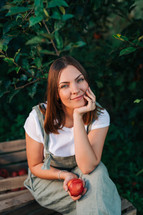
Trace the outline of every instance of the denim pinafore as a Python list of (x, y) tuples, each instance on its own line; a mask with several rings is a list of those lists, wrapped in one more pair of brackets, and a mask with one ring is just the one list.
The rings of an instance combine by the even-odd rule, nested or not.
[[(76, 161), (75, 156), (62, 157), (56, 156), (49, 152), (48, 145), (49, 136), (45, 132), (43, 127), (44, 121), (44, 117), (39, 108), (39, 104), (33, 108), (36, 110), (38, 117), (41, 129), (44, 139), (45, 154), (44, 163), (42, 167), (43, 170), (50, 169), (50, 166), (52, 166), (59, 169), (71, 171), (73, 173), (84, 179), (88, 191), (81, 199), (75, 202), (71, 198), (67, 192), (63, 188), (63, 181), (57, 180), (48, 180), (39, 178), (33, 175), (29, 169), (28, 172), (28, 176), (24, 183), (25, 187), (29, 189), (32, 194), (37, 202), (42, 206), (49, 209), (52, 209), (62, 214), (67, 215), (121, 215), (121, 200), (115, 185), (110, 178), (106, 167), (102, 162), (98, 165), (92, 173), (84, 175), (81, 171), (77, 165)], [(91, 125), (87, 126), (87, 133), (89, 132)]]

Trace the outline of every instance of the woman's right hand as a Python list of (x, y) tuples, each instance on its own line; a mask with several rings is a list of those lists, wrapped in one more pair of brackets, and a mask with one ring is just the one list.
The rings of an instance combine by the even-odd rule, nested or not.
[(63, 186), (63, 187), (66, 192), (67, 190), (69, 194), (74, 201), (75, 201), (81, 198), (81, 196), (85, 194), (87, 190), (87, 188), (85, 188), (85, 182), (83, 179), (83, 183), (84, 189), (81, 195), (75, 197), (71, 195), (69, 191), (68, 190), (68, 186), (67, 185), (70, 180), (76, 178), (77, 178), (79, 177), (75, 174), (70, 172), (66, 172), (64, 181)]

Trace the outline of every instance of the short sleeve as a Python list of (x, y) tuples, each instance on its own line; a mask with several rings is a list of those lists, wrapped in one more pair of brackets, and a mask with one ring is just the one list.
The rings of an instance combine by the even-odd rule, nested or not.
[(94, 129), (106, 127), (110, 125), (110, 118), (109, 114), (106, 110), (105, 108), (103, 111), (102, 109), (102, 111), (98, 117), (98, 119), (93, 122), (91, 128), (92, 131)]
[(24, 127), (26, 133), (33, 139), (38, 142), (43, 143), (44, 143), (43, 136), (41, 130), (41, 129), (38, 118), (36, 111), (33, 109), (30, 113), (28, 117), (25, 122)]

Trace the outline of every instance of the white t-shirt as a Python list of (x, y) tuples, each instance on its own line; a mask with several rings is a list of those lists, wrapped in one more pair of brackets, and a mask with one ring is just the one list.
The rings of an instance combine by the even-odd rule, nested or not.
[[(49, 136), (49, 151), (56, 156), (66, 157), (67, 156), (75, 155), (74, 144), (74, 138), (73, 127), (71, 128), (63, 127), (63, 129), (62, 130), (58, 130), (59, 134), (50, 133)], [(30, 137), (36, 141), (44, 144), (44, 139), (42, 134), (41, 129), (36, 111), (34, 108), (30, 113), (24, 125), (24, 128), (26, 132)], [(105, 127), (109, 126), (110, 122), (110, 118), (108, 112), (104, 109), (100, 115), (99, 115), (98, 119), (94, 121), (91, 127), (91, 130)], [(87, 127), (85, 124), (85, 129), (87, 129)], [(44, 153), (45, 155), (45, 150)]]

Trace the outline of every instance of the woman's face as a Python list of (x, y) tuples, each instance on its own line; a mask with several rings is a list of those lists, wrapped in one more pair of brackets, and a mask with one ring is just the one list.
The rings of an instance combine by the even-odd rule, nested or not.
[(89, 86), (87, 82), (81, 72), (75, 67), (71, 65), (69, 65), (64, 69), (62, 70), (59, 78), (58, 89), (59, 96), (62, 102), (66, 109), (66, 110), (73, 109), (80, 107), (85, 105), (87, 101), (83, 97), (85, 93)]

